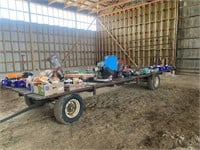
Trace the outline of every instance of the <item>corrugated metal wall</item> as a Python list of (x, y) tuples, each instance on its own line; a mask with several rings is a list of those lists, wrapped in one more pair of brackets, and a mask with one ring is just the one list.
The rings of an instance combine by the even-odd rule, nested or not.
[(46, 60), (49, 56), (53, 54), (57, 54), (60, 58), (60, 59), (64, 61), (63, 68), (92, 65), (96, 62), (95, 43), (95, 32), (93, 31), (80, 30), (71, 28), (62, 27), (45, 25), (37, 24), (30, 24), (29, 28), (29, 23), (13, 21), (2, 19), (0, 19), (0, 73), (10, 72), (17, 71), (30, 71), (34, 68), (38, 68), (42, 70), (50, 68), (50, 64)]
[(177, 60), (176, 64), (177, 68), (177, 73), (180, 74), (200, 74), (200, 1), (198, 0), (186, 1), (186, 0), (180, 2), (179, 13), (179, 22), (178, 33), (177, 54)]
[(177, 1), (154, 1), (149, 3), (140, 5), (130, 9), (111, 14), (103, 15), (99, 17), (98, 30), (98, 42), (99, 60), (105, 55), (113, 54), (117, 55), (121, 59), (126, 60), (128, 64), (142, 66), (157, 64), (162, 62), (166, 64), (175, 64), (175, 56), (176, 38), (177, 16)]

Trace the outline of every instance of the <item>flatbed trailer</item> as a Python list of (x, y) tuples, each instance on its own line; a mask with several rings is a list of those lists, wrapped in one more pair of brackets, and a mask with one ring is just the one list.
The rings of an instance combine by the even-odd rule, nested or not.
[(24, 96), (25, 103), (29, 106), (11, 115), (0, 120), (0, 123), (4, 122), (19, 115), (32, 109), (35, 108), (42, 106), (47, 103), (55, 101), (54, 110), (54, 115), (58, 122), (65, 124), (72, 123), (80, 118), (83, 112), (84, 104), (82, 98), (78, 93), (85, 92), (93, 92), (93, 95), (96, 95), (96, 89), (109, 86), (113, 86), (119, 84), (127, 83), (129, 82), (136, 81), (137, 84), (141, 82), (147, 82), (148, 84), (149, 89), (154, 90), (159, 88), (160, 84), (160, 79), (159, 74), (163, 73), (162, 72), (158, 72), (156, 73), (152, 73), (144, 75), (133, 76), (126, 78), (118, 78), (114, 79), (111, 81), (103, 83), (99, 82), (87, 82), (86, 86), (85, 87), (73, 90), (70, 91), (66, 89), (65, 92), (48, 96), (44, 96), (34, 93), (33, 94), (30, 90), (23, 88), (19, 88), (7, 87), (3, 86), (2, 88), (4, 88), (17, 92), (20, 96)]

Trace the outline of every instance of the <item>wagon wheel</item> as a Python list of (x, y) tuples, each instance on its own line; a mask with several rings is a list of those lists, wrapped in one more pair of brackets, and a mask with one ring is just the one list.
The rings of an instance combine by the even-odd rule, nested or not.
[(46, 102), (43, 100), (35, 100), (26, 96), (24, 97), (25, 101), (25, 104), (26, 102), (27, 106), (38, 105), (39, 106), (43, 106)]
[(83, 102), (81, 97), (77, 94), (71, 94), (73, 95), (63, 97), (59, 99), (56, 103), (54, 107), (54, 114), (56, 119), (61, 123), (65, 124), (69, 123), (73, 123), (73, 122), (78, 120), (82, 114), (83, 112)]
[(158, 74), (154, 74), (156, 75), (153, 75), (149, 77), (148, 78), (148, 85), (149, 89), (154, 90), (158, 89), (160, 85), (160, 78)]

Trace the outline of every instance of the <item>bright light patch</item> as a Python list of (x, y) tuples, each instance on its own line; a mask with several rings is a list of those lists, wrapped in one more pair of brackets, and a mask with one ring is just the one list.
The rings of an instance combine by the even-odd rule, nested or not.
[[(33, 3), (30, 3), (31, 22), (33, 23), (42, 24), (46, 24), (56, 26), (66, 27), (79, 29), (96, 31), (96, 21), (95, 17), (77, 13), (60, 9), (55, 8), (47, 6), (45, 6)], [(2, 18), (19, 21), (29, 22), (28, 6), (28, 2), (24, 0), (17, 0), (13, 1), (9, 0), (0, 0), (0, 18)]]

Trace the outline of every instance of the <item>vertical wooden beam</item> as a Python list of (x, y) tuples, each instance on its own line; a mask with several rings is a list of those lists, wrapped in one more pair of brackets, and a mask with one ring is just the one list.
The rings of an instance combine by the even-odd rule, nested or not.
[[(25, 69), (25, 61), (23, 60), (22, 59), (23, 55), (24, 57), (25, 55), (24, 56), (21, 52), (20, 43), (19, 38), (20, 40), (19, 34), (19, 30), (17, 25), (16, 23), (16, 27), (17, 31), (16, 30), (17, 34), (17, 37), (18, 41), (17, 42), (19, 53), (20, 64), (21, 68), (20, 67), (19, 71), (26, 71), (24, 70), (28, 68), (28, 65)], [(26, 52), (27, 50), (27, 46), (26, 31), (25, 26), (23, 23), (23, 27), (24, 41), (24, 45)], [(27, 52), (26, 54), (26, 64), (27, 64)]]
[[(102, 36), (103, 40), (102, 38), (103, 44), (102, 42), (103, 53), (103, 57), (107, 54), (106, 51), (106, 34), (104, 33), (106, 33), (102, 28), (103, 38)], [(102, 18), (102, 22), (105, 23), (105, 20), (106, 16)]]
[[(15, 72), (15, 61), (14, 54), (13, 41), (11, 30), (11, 24), (8, 25), (10, 38), (9, 41), (10, 39), (11, 50), (9, 50), (13, 52), (11, 52), (12, 62), (12, 68), (13, 70), (11, 71)], [(9, 15), (10, 15), (10, 14), (9, 13)], [(18, 40), (19, 40), (19, 39), (18, 38)]]
[(45, 36), (46, 38), (46, 33), (44, 31), (44, 27), (42, 27), (42, 39), (43, 43), (42, 41), (43, 46), (43, 50), (44, 58), (44, 68), (47, 69), (46, 62), (48, 61), (45, 61), (47, 59), (46, 52), (46, 45), (45, 47), (46, 43), (46, 39)]
[(137, 8), (139, 9), (138, 12), (138, 17), (137, 15), (138, 19), (138, 57), (139, 59), (138, 60), (140, 68), (143, 64), (142, 65), (142, 60), (140, 59), (142, 59), (141, 55), (142, 51), (141, 46), (141, 38), (142, 40), (141, 35), (142, 29), (141, 25), (142, 23), (142, 19), (141, 15), (142, 17), (141, 13), (142, 15), (141, 7)]
[(35, 70), (35, 62), (34, 55), (33, 40), (31, 26), (32, 22), (31, 17), (30, 4), (31, 0), (28, 0), (28, 6), (29, 20), (29, 27), (30, 41), (30, 48), (31, 52), (32, 66), (32, 70)]
[[(48, 52), (47, 50), (48, 54), (47, 52), (48, 57), (51, 55), (50, 50), (51, 49), (50, 42), (50, 26), (47, 27), (48, 29), (47, 33), (48, 31), (47, 35), (48, 33), (48, 43), (47, 41), (48, 45)], [(50, 67), (51, 69), (51, 66)]]
[(100, 29), (100, 37), (99, 37), (101, 42), (100, 43), (100, 60), (103, 59), (103, 48), (104, 50), (103, 45), (103, 30), (98, 21), (97, 22)]
[(137, 62), (138, 66), (142, 65), (140, 63), (140, 54), (139, 49), (140, 51), (139, 46), (139, 8), (137, 8), (136, 10), (135, 21), (136, 19), (135, 23), (136, 21), (136, 27), (135, 25), (136, 30), (135, 34), (136, 40), (135, 41), (137, 53), (136, 58), (137, 56)]
[[(162, 61), (162, 63), (163, 63), (165, 58), (163, 50), (163, 34), (164, 30), (163, 25), (164, 18), (163, 20), (164, 15), (163, 17), (164, 13), (163, 11), (164, 7), (163, 4), (164, 6), (164, 2), (162, 2), (164, 1), (160, 2), (160, 7), (161, 5), (160, 10), (160, 14), (161, 12), (160, 17), (160, 29), (159, 34), (160, 32), (159, 36), (160, 34), (160, 44), (159, 42), (160, 46), (160, 58)], [(161, 64), (163, 65), (165, 64), (163, 64)]]
[[(63, 28), (63, 53), (62, 53), (64, 57), (65, 60), (66, 58), (66, 61), (62, 63), (65, 67), (69, 67), (69, 52), (67, 56), (65, 54), (68, 52), (69, 48), (68, 50), (69, 45), (68, 40), (67, 42), (66, 37), (68, 37), (67, 31), (66, 28)], [(65, 62), (68, 61), (68, 64)]]
[[(112, 17), (111, 22), (111, 28), (110, 26), (111, 30), (111, 31), (115, 37), (114, 26), (115, 19), (114, 16), (115, 18), (114, 14), (111, 14), (111, 19)], [(115, 56), (115, 48), (113, 44), (113, 42), (110, 38), (110, 43), (113, 56), (114, 54)]]
[(158, 17), (157, 13), (158, 15), (157, 8), (157, 3), (154, 3), (154, 8), (155, 6), (154, 11), (154, 16), (155, 14), (154, 19), (155, 17), (154, 22), (154, 32), (153, 30), (154, 34), (154, 56), (155, 64), (158, 65), (158, 59), (156, 54), (157, 50), (157, 37), (158, 39), (157, 34), (157, 18), (158, 20), (157, 15)]
[[(121, 13), (123, 16), (123, 20), (121, 28), (122, 26), (122, 45), (125, 51), (127, 51), (125, 42), (126, 42), (126, 30), (125, 25), (126, 27), (126, 21), (125, 23), (126, 19), (126, 11), (125, 11)], [(127, 62), (128, 64), (128, 60), (126, 60), (126, 58), (124, 54), (123, 56), (123, 60), (127, 61), (126, 64)], [(127, 53), (127, 55), (129, 55), (128, 52)]]
[[(106, 43), (106, 49), (105, 47), (106, 53), (106, 55), (111, 55), (110, 43), (110, 39), (108, 34), (107, 33), (105, 39), (106, 37), (106, 41), (105, 45)], [(109, 31), (110, 31), (110, 19), (109, 21), (110, 17), (109, 15), (105, 17), (105, 23), (103, 24), (106, 24)]]
[[(21, 52), (20, 42), (19, 39), (20, 39), (18, 26), (16, 22), (15, 23), (16, 27), (17, 31), (16, 29), (17, 39), (18, 39), (17, 42), (19, 54), (19, 60), (20, 66), (19, 71), (25, 71), (25, 66), (24, 68), (25, 63), (23, 59), (23, 54)], [(24, 40), (25, 40), (24, 43), (25, 50), (27, 50), (27, 46), (26, 35), (25, 24), (23, 24), (23, 26)], [(26, 56), (26, 62), (27, 60), (27, 54)], [(16, 6), (16, 2), (15, 0), (15, 4)], [(23, 5), (23, 9), (24, 11), (24, 7)]]
[(146, 32), (145, 25), (146, 18), (145, 13), (146, 5), (145, 5), (143, 6), (142, 7), (142, 19), (143, 17), (142, 22), (142, 35), (141, 33), (142, 37), (142, 47), (143, 53), (142, 51), (143, 57), (143, 64), (142, 62), (143, 65), (141, 66), (145, 66), (146, 64), (147, 59), (146, 61), (147, 57), (146, 56), (146, 50), (145, 35), (145, 30)]
[[(76, 62), (75, 66), (78, 66), (79, 62), (78, 61), (78, 51), (79, 45), (81, 40), (77, 40), (79, 39), (78, 34), (79, 34), (77, 29), (76, 31), (75, 29), (75, 40), (76, 44), (75, 55), (75, 60)], [(88, 46), (87, 47), (88, 49)]]
[(102, 60), (101, 59), (101, 30), (99, 25), (98, 22), (96, 22), (97, 26), (97, 31), (96, 33), (97, 37), (96, 35), (97, 39), (96, 37), (97, 43), (98, 48), (97, 46), (98, 53), (98, 56), (96, 61)]
[[(28, 70), (28, 49), (27, 42), (28, 44), (26, 33), (27, 35), (28, 30), (27, 32), (25, 26), (26, 24), (23, 25), (24, 33), (24, 45), (25, 49), (26, 53), (25, 51), (26, 61), (26, 66), (25, 70)], [(17, 27), (17, 32), (19, 32), (18, 25)], [(19, 40), (19, 33), (17, 36)], [(20, 55), (21, 55), (21, 54), (20, 53)], [(25, 64), (24, 63), (24, 65), (25, 65)]]
[[(114, 36), (116, 36), (114, 28), (115, 18), (115, 14), (111, 14), (111, 32), (112, 32)], [(115, 52), (116, 54), (115, 50), (116, 52), (114, 44), (112, 40), (110, 40), (111, 50), (112, 48), (112, 54), (115, 55), (116, 55)]]
[(6, 49), (5, 44), (5, 39), (4, 35), (5, 31), (3, 30), (3, 26), (2, 24), (1, 29), (2, 43), (3, 51), (4, 57), (4, 61), (5, 71), (8, 72), (7, 65), (7, 59), (6, 54), (6, 50), (5, 47)]
[(83, 37), (83, 33), (81, 32), (80, 31), (79, 36), (81, 39), (79, 43), (80, 43), (79, 47), (80, 59), (80, 66), (84, 65), (82, 64), (84, 63), (82, 53), (83, 55), (83, 47), (84, 43), (83, 42), (84, 38)]
[(60, 50), (63, 50), (63, 43), (62, 39), (63, 35), (62, 30), (63, 29), (59, 28), (58, 33), (58, 39), (59, 49), (59, 53), (60, 59), (62, 55), (62, 51)]
[(132, 49), (128, 49), (130, 48), (130, 43), (129, 45), (131, 38), (131, 26), (132, 28), (131, 23), (131, 17), (130, 10), (126, 12), (128, 13), (127, 16), (127, 21), (126, 19), (127, 25), (127, 33), (126, 31), (127, 37), (126, 44), (126, 48), (128, 51), (130, 57), (134, 60), (133, 56), (132, 55)]
[(148, 65), (154, 65), (152, 64), (151, 63), (151, 5), (152, 4), (148, 5), (148, 27), (147, 31), (148, 35)]
[(87, 38), (86, 43), (86, 54), (87, 58), (86, 56), (87, 63), (87, 67), (89, 64), (89, 53), (88, 49), (89, 39), (89, 33), (86, 33), (86, 40)]
[(136, 35), (137, 31), (137, 9), (135, 8), (132, 10), (134, 11), (133, 18), (134, 25), (133, 28), (133, 33), (134, 39), (133, 37), (134, 42), (133, 40), (134, 48), (134, 55), (136, 64), (140, 65), (138, 63), (138, 57), (137, 53), (138, 55), (137, 50), (137, 33)]
[(40, 57), (41, 57), (40, 53), (39, 42), (40, 44), (39, 37), (40, 36), (41, 36), (39, 31), (38, 28), (40, 27), (37, 27), (37, 32), (35, 33), (37, 38), (37, 47), (38, 51), (37, 49), (38, 55), (37, 53), (38, 57), (38, 62), (39, 66), (38, 66), (40, 70), (42, 69), (41, 66), (41, 61)]
[(170, 52), (169, 47), (170, 49), (169, 42), (170, 44), (169, 35), (170, 26), (169, 28), (170, 22), (170, 18), (169, 20), (170, 16), (170, 1), (167, 1), (167, 15), (166, 13), (167, 17), (166, 15), (167, 21), (167, 28), (166, 26), (167, 30), (166, 34), (167, 38), (166, 36), (167, 41), (166, 42), (167, 44), (166, 45), (167, 53), (166, 53), (168, 57), (168, 59), (167, 63), (169, 64), (171, 62), (169, 61), (173, 59), (170, 58)]
[[(121, 27), (120, 29), (121, 25), (121, 12), (119, 12), (118, 15), (118, 25), (117, 26), (118, 36), (115, 38), (118, 39), (119, 44), (121, 41)], [(121, 52), (118, 48), (118, 45), (116, 48), (118, 52), (120, 60), (121, 59), (123, 59), (122, 53)]]
[(173, 60), (171, 64), (175, 66), (176, 62), (176, 57), (177, 43), (177, 39), (178, 25), (178, 20), (179, 14), (178, 13), (179, 11), (178, 10), (179, 8), (178, 7), (180, 2), (178, 1), (174, 1), (175, 7), (175, 17), (173, 18), (175, 18), (174, 22), (175, 20), (174, 27), (174, 42), (173, 51), (173, 55), (172, 56)]

